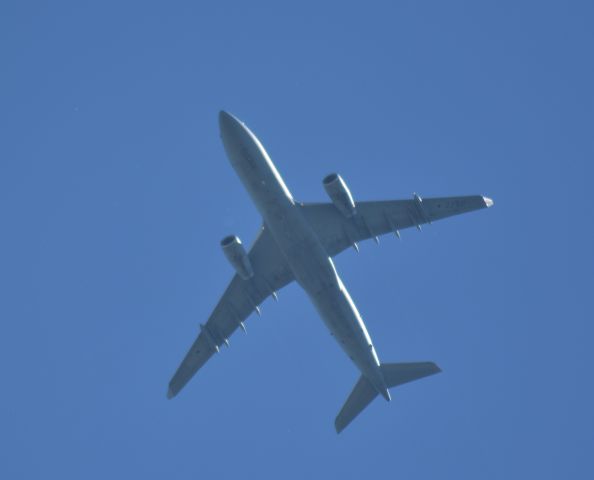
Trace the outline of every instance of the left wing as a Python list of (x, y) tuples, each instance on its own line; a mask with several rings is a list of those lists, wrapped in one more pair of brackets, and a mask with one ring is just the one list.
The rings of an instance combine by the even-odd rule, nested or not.
[(490, 199), (479, 195), (421, 199), (416, 193), (411, 200), (365, 201), (356, 203), (356, 214), (349, 218), (343, 216), (333, 203), (306, 203), (300, 205), (302, 212), (321, 241), (329, 256), (333, 257), (347, 248), (353, 246), (357, 248), (357, 242), (393, 232), (399, 236), (399, 230), (415, 226), (420, 229), (421, 225), (440, 219), (492, 206), (494, 202)]
[(247, 280), (243, 280), (236, 273), (231, 282), (205, 325), (201, 325), (201, 332), (195, 341), (171, 380), (169, 384), (168, 398), (175, 396), (219, 348), (223, 344), (228, 345), (228, 339), (238, 327), (245, 329), (243, 322), (254, 311), (259, 312), (259, 304), (270, 295), (276, 295), (276, 291), (288, 284), (294, 279), (283, 255), (265, 225), (263, 225), (256, 240), (248, 253), (249, 258), (254, 270), (254, 276)]

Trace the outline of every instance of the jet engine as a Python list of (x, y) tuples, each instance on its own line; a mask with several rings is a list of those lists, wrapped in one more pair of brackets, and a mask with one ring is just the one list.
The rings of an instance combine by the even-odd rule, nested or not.
[(323, 180), (323, 185), (326, 192), (336, 207), (345, 217), (350, 218), (356, 213), (356, 208), (351, 194), (346, 184), (340, 175), (335, 173), (326, 176)]
[(221, 240), (220, 244), (224, 254), (237, 273), (242, 279), (246, 280), (252, 277), (254, 273), (250, 260), (239, 238), (234, 235), (229, 235)]

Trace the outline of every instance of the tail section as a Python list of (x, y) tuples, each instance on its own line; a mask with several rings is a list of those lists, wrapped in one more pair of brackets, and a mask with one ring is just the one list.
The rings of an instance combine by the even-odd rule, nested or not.
[[(367, 378), (362, 375), (355, 386), (335, 420), (335, 427), (338, 434), (377, 396), (378, 392)], [(440, 368), (434, 362), (417, 362), (413, 363), (400, 363), (382, 364), (380, 367), (382, 373), (387, 387), (390, 388), (440, 372)]]

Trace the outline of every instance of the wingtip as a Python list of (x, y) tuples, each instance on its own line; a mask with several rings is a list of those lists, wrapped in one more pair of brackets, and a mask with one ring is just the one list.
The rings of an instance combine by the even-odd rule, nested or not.
[(442, 370), (437, 364), (433, 362), (429, 362), (431, 370), (431, 374), (437, 374), (442, 372)]
[(494, 201), (490, 198), (485, 196), (483, 196), (483, 200), (487, 208), (491, 207), (494, 205)]
[(175, 395), (174, 391), (169, 387), (167, 393), (167, 399), (172, 399)]

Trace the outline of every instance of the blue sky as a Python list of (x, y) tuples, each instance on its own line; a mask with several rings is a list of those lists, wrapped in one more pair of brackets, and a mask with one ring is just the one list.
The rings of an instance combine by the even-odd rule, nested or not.
[[(594, 388), (592, 382), (592, 280), (594, 265), (591, 202), (594, 118), (593, 7), (591, 2), (439, 2), (3, 2), (0, 8), (0, 210), (3, 228), (0, 258), (0, 379), (0, 477), (13, 479), (70, 478), (304, 478), (594, 478)], [(172, 402), (165, 399), (166, 384), (233, 274), (217, 243), (231, 232), (250, 245), (261, 220), (226, 159), (218, 134), (217, 113), (223, 108), (239, 116), (259, 136), (297, 200), (323, 201), (322, 176), (337, 170), (346, 179), (356, 200), (481, 193), (495, 198), (495, 207), (413, 231), (341, 254), (335, 263), (362, 315), (383, 361), (434, 360), (444, 373), (394, 390), (392, 403), (376, 401), (338, 437), (332, 422), (358, 377), (355, 368), (335, 344), (302, 291), (294, 284), (281, 291), (279, 303), (265, 302), (262, 318), (249, 318), (247, 337), (239, 332)]]

